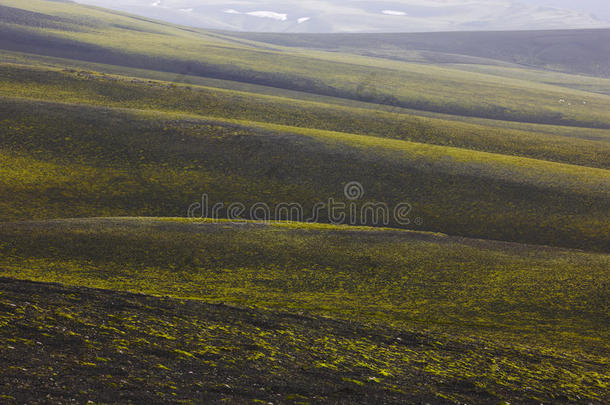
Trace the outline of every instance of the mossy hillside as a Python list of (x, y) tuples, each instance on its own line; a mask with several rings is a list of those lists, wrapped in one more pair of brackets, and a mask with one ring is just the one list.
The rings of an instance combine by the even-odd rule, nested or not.
[(502, 342), (394, 328), (285, 312), (207, 304), (193, 301), (0, 279), (0, 346), (3, 351), (3, 367), (0, 371), (1, 398), (3, 403), (16, 404), (42, 397), (53, 402), (157, 402), (324, 403), (382, 402), (401, 404), (407, 402), (479, 403), (534, 402), (572, 403), (584, 400), (593, 403), (603, 403), (608, 379), (601, 358), (593, 354), (559, 353), (547, 349), (506, 345)]
[[(430, 118), (444, 121), (450, 121), (450, 125), (463, 123), (486, 127), (487, 132), (497, 129), (513, 129), (518, 131), (533, 132), (548, 135), (557, 135), (588, 140), (602, 140), (608, 137), (608, 130), (560, 125), (550, 125), (472, 117), (468, 116), (445, 114), (343, 98), (329, 96), (250, 83), (196, 76), (186, 73), (175, 73), (142, 69), (33, 54), (0, 49), (0, 56), (5, 60), (6, 64), (25, 66), (38, 70), (42, 67), (46, 69), (72, 71), (78, 75), (84, 75), (90, 79), (100, 76), (95, 72), (111, 75), (115, 78), (125, 77), (156, 81), (168, 82), (188, 87), (199, 86), (243, 92), (260, 95), (275, 96), (291, 100), (291, 102), (306, 101), (318, 104), (364, 109), (370, 114), (371, 111), (380, 111), (406, 115), (422, 118)], [(474, 133), (477, 127), (471, 127)], [(266, 98), (267, 102), (271, 102), (270, 98)], [(353, 132), (359, 132), (356, 128)]]
[[(71, 15), (76, 22), (84, 13), (91, 28), (79, 31), (32, 27), (6, 22), (2, 24), (4, 41), (2, 48), (104, 63), (239, 81), (322, 94), (445, 113), (519, 121), (607, 128), (610, 124), (607, 111), (608, 96), (535, 83), (504, 79), (500, 81), (494, 76), (436, 67), (360, 57), (351, 55), (289, 50), (260, 46), (250, 46), (219, 38), (206, 32), (139, 20), (135, 26), (145, 24), (148, 28), (124, 29), (134, 18), (104, 12), (76, 5), (62, 4), (49, 6), (49, 2), (33, 1), (24, 6), (10, 0), (5, 0), (5, 4), (51, 14)], [(579, 101), (568, 107), (558, 101), (570, 96)], [(126, 24), (117, 24), (117, 20), (125, 20)]]
[[(0, 0), (0, 222), (0, 235), (0, 402), (166, 402), (341, 403), (608, 403), (608, 311), (610, 202), (607, 81), (518, 68), (493, 60), (430, 52), (407, 55), (399, 49), (329, 52), (257, 42), (230, 34), (188, 28), (67, 2)], [(207, 194), (210, 204), (300, 202), (309, 214), (314, 204), (332, 198), (346, 203), (343, 187), (352, 180), (363, 184), (364, 202), (411, 203), (410, 223), (391, 222), (379, 227), (331, 225), (324, 210), (315, 223), (183, 219), (189, 206)], [(439, 66), (436, 57), (462, 61), (469, 66)], [(565, 41), (579, 40), (587, 32), (573, 31)], [(364, 36), (361, 45), (380, 37)], [(404, 63), (412, 55), (421, 64)], [(527, 245), (489, 239), (537, 243)]]
[(264, 224), (253, 222), (210, 221), (175, 219), (116, 219), (108, 218), (3, 224), (0, 228), (1, 267), (3, 276), (34, 280), (239, 304), (288, 309), (405, 327), (416, 327), (474, 337), (496, 338), (511, 344), (524, 344), (577, 352), (581, 350), (602, 353), (607, 343), (607, 313), (608, 255), (450, 237), (443, 235), (374, 228), (357, 228), (310, 224)]
[(512, 67), (469, 64), (455, 64), (451, 66), (461, 69), (495, 75), (502, 77), (516, 78), (541, 83), (543, 83), (603, 94), (610, 94), (610, 79), (606, 77), (601, 77), (569, 74), (553, 71)]
[(591, 130), (587, 133), (591, 139), (579, 139), (578, 134), (560, 136), (537, 132), (520, 131), (384, 112), (373, 112), (357, 108), (342, 107), (321, 103), (306, 102), (283, 98), (194, 86), (176, 86), (172, 83), (140, 80), (125, 77), (107, 76), (91, 72), (60, 71), (47, 68), (36, 68), (8, 64), (0, 67), (0, 94), (38, 99), (175, 112), (184, 112), (224, 118), (240, 119), (392, 138), (492, 152), (604, 168), (610, 167), (610, 154), (609, 131)]
[[(358, 202), (385, 202), (391, 207), (405, 201), (413, 206), (411, 222), (419, 217), (423, 222), (421, 229), (460, 235), (603, 250), (607, 240), (608, 175), (606, 170), (582, 167), (388, 139), (267, 124), (210, 119), (74, 105), (6, 99), (3, 105), (2, 133), (3, 163), (3, 215), (5, 219), (46, 218), (111, 215), (184, 216), (189, 206), (207, 192), (212, 202), (240, 202), (249, 207), (259, 200), (273, 206), (281, 202), (302, 203), (308, 215), (316, 202), (325, 202), (331, 197), (344, 201), (343, 188), (348, 181), (359, 181), (365, 188), (366, 198)], [(318, 220), (329, 221), (324, 211)]]

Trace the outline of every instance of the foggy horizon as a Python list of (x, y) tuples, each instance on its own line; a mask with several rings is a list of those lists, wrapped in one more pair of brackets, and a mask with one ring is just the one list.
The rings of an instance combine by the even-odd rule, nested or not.
[(77, 3), (99, 6), (178, 24), (211, 29), (260, 32), (315, 33), (373, 33), (526, 30), (610, 28), (610, 10), (602, 0), (586, 0), (578, 3), (562, 0), (534, 0), (528, 1), (506, 0), (396, 0), (375, 2), (354, 0), (318, 0), (302, 1), (252, 0), (248, 1), (188, 0), (76, 0)]

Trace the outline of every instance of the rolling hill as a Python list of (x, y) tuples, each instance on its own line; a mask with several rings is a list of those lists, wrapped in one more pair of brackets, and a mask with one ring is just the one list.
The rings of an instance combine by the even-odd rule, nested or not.
[[(233, 37), (199, 30), (176, 27), (163, 23), (151, 22), (104, 10), (84, 6), (35, 0), (26, 5), (12, 0), (3, 0), (4, 7), (9, 11), (2, 14), (0, 48), (16, 51), (174, 73), (178, 75), (191, 75), (258, 84), (280, 88), (441, 113), (516, 121), (602, 128), (610, 128), (607, 106), (608, 96), (506, 78), (499, 82), (496, 77), (467, 71), (388, 60), (333, 52), (295, 51), (250, 41), (236, 41)], [(16, 15), (15, 9), (29, 16), (26, 23)], [(559, 101), (570, 97), (570, 106)], [(472, 88), (477, 88), (477, 97), (472, 96)]]
[(362, 55), (409, 61), (448, 64), (496, 65), (500, 66), (527, 67), (577, 74), (584, 74), (593, 76), (610, 77), (610, 29), (570, 30), (469, 32), (372, 34), (281, 34), (225, 32), (229, 36), (282, 46), (353, 53)]
[[(608, 315), (603, 306), (608, 282), (608, 256), (550, 248), (455, 238), (444, 235), (383, 229), (311, 225), (243, 223), (142, 218), (98, 219), (10, 223), (0, 225), (0, 275), (13, 278), (0, 280), (0, 339), (5, 367), (0, 373), (4, 395), (26, 400), (34, 393), (48, 392), (54, 401), (69, 398), (127, 403), (135, 398), (154, 401), (257, 402), (373, 402), (490, 403), (508, 398), (522, 402), (604, 402), (608, 380), (606, 351)], [(60, 282), (64, 286), (18, 281), (14, 278)], [(26, 350), (34, 355), (18, 357)]]
[[(550, 152), (536, 134), (522, 133), (511, 143), (500, 130), (496, 138), (500, 148), (509, 148), (508, 155), (477, 150), (494, 147), (491, 134), (486, 147), (471, 132), (442, 121), (427, 127), (425, 121), (412, 121), (408, 128), (400, 115), (381, 115), (385, 120), (376, 119), (358, 109), (323, 109), (321, 105), (303, 103), (298, 107), (284, 98), (252, 98), (242, 93), (174, 88), (168, 83), (137, 82), (65, 72), (10, 68), (7, 93), (30, 97), (2, 99), (3, 193), (2, 215), (5, 220), (106, 215), (121, 216), (184, 216), (189, 206), (207, 194), (211, 204), (240, 202), (251, 208), (259, 201), (275, 208), (282, 203), (300, 203), (304, 208), (303, 218), (310, 218), (314, 206), (330, 197), (349, 203), (342, 193), (347, 182), (358, 181), (365, 187), (366, 197), (357, 204), (384, 202), (392, 206), (407, 202), (413, 208), (409, 226), (449, 234), (608, 251), (608, 158), (605, 132), (595, 141), (566, 136), (553, 138), (558, 140)], [(530, 153), (567, 156), (570, 162), (588, 160), (588, 167), (521, 157)], [(369, 125), (376, 136), (336, 131), (355, 124), (362, 131)], [(388, 137), (393, 129), (414, 138), (420, 131), (418, 142)], [(450, 142), (460, 142), (460, 131), (469, 149), (446, 145)], [(580, 149), (594, 150), (595, 156), (584, 156)], [(325, 222), (332, 220), (324, 211), (318, 220)]]
[[(610, 90), (604, 41), (609, 30), (472, 33), (336, 35), (279, 35), (200, 30), (70, 2), (0, 0), (0, 361), (0, 400), (11, 403), (47, 400), (56, 402), (271, 403), (606, 403), (608, 382), (608, 285), (610, 277)], [(318, 204), (345, 204), (342, 220)], [(270, 208), (264, 222), (252, 207)], [(202, 209), (203, 201), (220, 209), (212, 215)], [(365, 208), (382, 204), (392, 216)]]

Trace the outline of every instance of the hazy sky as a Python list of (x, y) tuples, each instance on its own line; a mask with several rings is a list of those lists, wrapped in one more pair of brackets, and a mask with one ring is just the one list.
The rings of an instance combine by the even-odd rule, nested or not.
[(532, 0), (528, 1), (524, 0), (523, 3), (527, 3), (542, 6), (562, 8), (580, 11), (592, 14), (594, 16), (600, 19), (610, 20), (610, 0)]
[(610, 27), (610, 0), (380, 0), (376, 1), (358, 0), (75, 0), (78, 2), (116, 9), (176, 23), (201, 27), (253, 31), (298, 32), (406, 32), (468, 30), (493, 30)]

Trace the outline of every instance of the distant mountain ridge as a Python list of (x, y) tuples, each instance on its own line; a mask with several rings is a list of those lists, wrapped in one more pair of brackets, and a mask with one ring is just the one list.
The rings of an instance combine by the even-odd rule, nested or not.
[(425, 1), (407, 0), (364, 1), (360, 0), (320, 0), (313, 2), (290, 0), (258, 0), (254, 1), (218, 0), (80, 0), (76, 2), (119, 10), (179, 24), (211, 29), (223, 29), (248, 32), (329, 33), (431, 32), (448, 31), (559, 29), (610, 28), (610, 22), (602, 20), (607, 17), (604, 12), (598, 17), (584, 11), (580, 4), (566, 5), (562, 8), (550, 7), (544, 2), (509, 0), (429, 0)]
[[(79, 59), (101, 62), (108, 59), (103, 56), (108, 52), (119, 53), (119, 64), (124, 64), (135, 55), (125, 56), (118, 46), (108, 47), (114, 36), (94, 44), (89, 41), (82, 41), (71, 35), (62, 38), (60, 33), (95, 32), (106, 29), (117, 29), (129, 32), (160, 34), (168, 29), (202, 35), (209, 40), (240, 44), (258, 49), (285, 46), (354, 54), (401, 61), (440, 64), (473, 64), (524, 67), (610, 78), (610, 29), (465, 32), (365, 34), (326, 34), (250, 33), (222, 30), (213, 31), (174, 25), (170, 23), (65, 1), (49, 0), (22, 4), (15, 1), (0, 1), (0, 49), (25, 50), (55, 56), (79, 54)], [(144, 66), (134, 62), (130, 66)], [(215, 76), (206, 69), (207, 76)], [(98, 17), (86, 16), (88, 12)], [(40, 30), (50, 30), (46, 34)]]
[(224, 32), (228, 35), (276, 45), (309, 48), (330, 51), (338, 51), (399, 60), (413, 61), (413, 51), (423, 52), (424, 61), (435, 63), (467, 63), (462, 57), (483, 58), (513, 64), (550, 70), (604, 77), (610, 77), (610, 29), (593, 29), (589, 30), (551, 30), (527, 31), (418, 33), (386, 34), (285, 34)]

